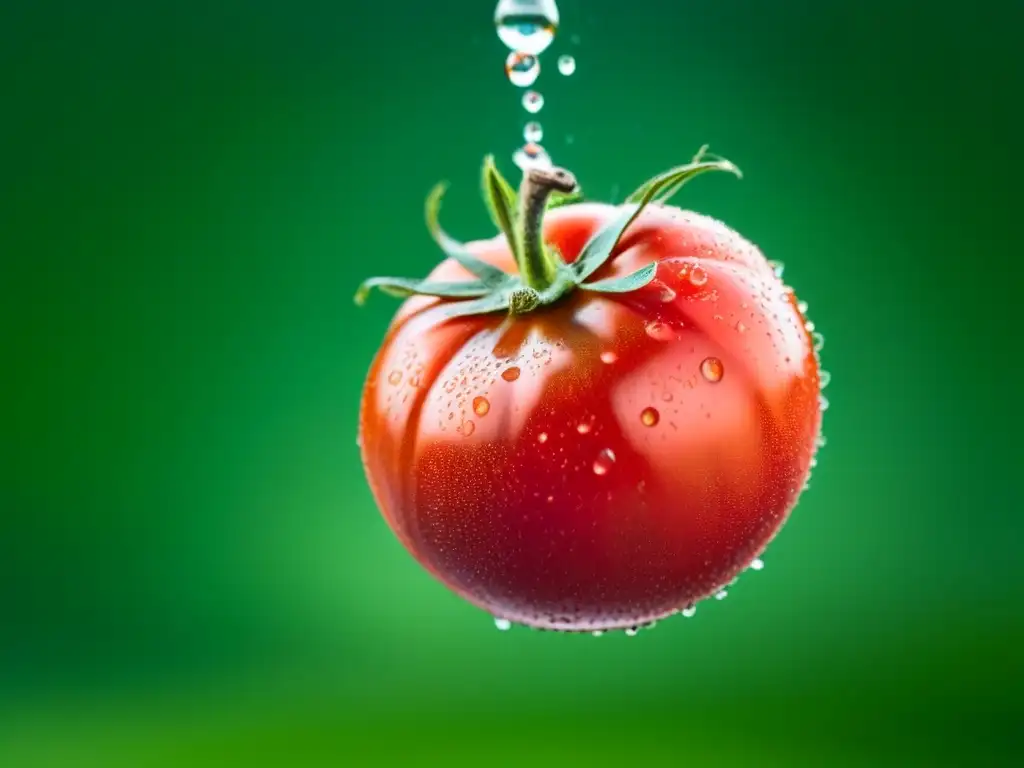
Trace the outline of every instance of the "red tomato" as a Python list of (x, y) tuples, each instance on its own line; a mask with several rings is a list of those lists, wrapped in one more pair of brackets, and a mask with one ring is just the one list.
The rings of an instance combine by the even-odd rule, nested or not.
[[(715, 219), (652, 203), (630, 226), (594, 279), (627, 274), (656, 261), (655, 281), (635, 291), (613, 295), (574, 290), (552, 304), (523, 315), (491, 314), (447, 319), (444, 299), (415, 295), (400, 308), (366, 378), (360, 421), (362, 456), (372, 492), (391, 529), (422, 566), (460, 596), (503, 621), (572, 632), (637, 627), (679, 611), (726, 586), (760, 554), (785, 521), (809, 475), (821, 421), (817, 355), (796, 300), (755, 246)], [(581, 202), (547, 212), (542, 238), (571, 263), (591, 236), (621, 212), (617, 206)], [(513, 274), (517, 268), (507, 242), (501, 236), (466, 246), (476, 256)], [(458, 281), (473, 277), (450, 258), (437, 266), (431, 280)]]

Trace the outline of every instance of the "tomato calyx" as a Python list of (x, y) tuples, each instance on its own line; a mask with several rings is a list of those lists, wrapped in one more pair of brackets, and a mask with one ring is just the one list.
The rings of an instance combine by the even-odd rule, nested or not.
[(626, 230), (650, 202), (666, 203), (689, 179), (709, 171), (725, 171), (741, 177), (738, 167), (723, 158), (708, 159), (706, 145), (687, 163), (652, 177), (629, 196), (615, 217), (592, 236), (572, 263), (566, 263), (558, 251), (542, 240), (544, 211), (582, 201), (574, 175), (562, 168), (535, 168), (525, 171), (518, 193), (499, 172), (491, 155), (484, 159), (483, 170), (483, 190), (492, 220), (505, 237), (518, 269), (518, 274), (511, 274), (475, 256), (466, 245), (449, 236), (439, 224), (439, 209), (447, 184), (439, 183), (427, 197), (425, 214), (428, 230), (445, 255), (473, 274), (473, 280), (443, 281), (396, 277), (374, 277), (363, 282), (355, 295), (356, 304), (362, 304), (373, 288), (401, 298), (417, 295), (432, 296), (448, 300), (446, 310), (450, 317), (485, 314), (502, 311), (520, 315), (554, 303), (574, 289), (611, 294), (635, 291), (653, 281), (658, 264), (652, 263), (628, 275), (589, 282), (589, 278), (608, 261)]

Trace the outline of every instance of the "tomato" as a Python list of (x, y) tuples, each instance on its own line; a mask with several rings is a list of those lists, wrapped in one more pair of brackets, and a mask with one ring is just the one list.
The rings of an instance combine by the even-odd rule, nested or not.
[[(456, 593), (502, 621), (567, 632), (639, 627), (684, 609), (725, 587), (763, 551), (788, 517), (808, 477), (821, 425), (819, 360), (797, 300), (756, 247), (721, 222), (662, 203), (648, 202), (628, 225), (591, 277), (609, 286), (649, 267), (644, 284), (616, 293), (573, 287), (530, 311), (451, 312), (479, 297), (412, 295), (399, 309), (367, 375), (360, 414), (360, 441), (365, 471), (376, 502), (398, 539), (426, 570)], [(621, 223), (625, 207), (581, 201), (534, 216), (541, 243), (571, 266), (597, 234)], [(514, 231), (467, 245), (462, 251), (513, 276), (524, 272)], [(470, 284), (477, 276), (449, 257), (421, 285)]]

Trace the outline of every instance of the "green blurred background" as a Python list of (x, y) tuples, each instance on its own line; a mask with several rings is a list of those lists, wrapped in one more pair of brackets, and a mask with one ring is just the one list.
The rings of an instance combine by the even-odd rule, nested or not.
[[(746, 179), (700, 178), (677, 201), (726, 220), (779, 260), (827, 341), (822, 358), (833, 375), (819, 467), (790, 524), (767, 552), (765, 571), (743, 578), (728, 598), (632, 638), (496, 631), (490, 619), (432, 582), (386, 530), (364, 482), (355, 441), (359, 387), (396, 302), (380, 296), (359, 312), (350, 297), (364, 275), (426, 273), (438, 256), (420, 220), (423, 196), (437, 179), (452, 181), (444, 223), (464, 239), (491, 233), (478, 191), (479, 161), (493, 150), (508, 173), (525, 116), (503, 74), (491, 0), (43, 2), (0, 9), (0, 315), (3, 361), (0, 454), (0, 765), (7, 767), (406, 765), (620, 764), (631, 758), (663, 766), (1008, 765), (1021, 757), (1024, 580), (1019, 571), (1021, 446), (1020, 219), (1024, 6), (1017, 0), (962, 3), (711, 0), (561, 0), (563, 30), (543, 59), (545, 145), (594, 198), (623, 193), (706, 143), (744, 168)], [(576, 75), (560, 77), (553, 61), (567, 51), (578, 58)]]

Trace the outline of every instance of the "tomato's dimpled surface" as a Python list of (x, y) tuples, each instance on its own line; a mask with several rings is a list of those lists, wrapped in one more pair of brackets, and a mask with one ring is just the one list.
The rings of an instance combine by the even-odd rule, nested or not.
[[(594, 278), (623, 275), (657, 260), (656, 280), (641, 290), (612, 297), (577, 291), (550, 307), (515, 319), (499, 314), (444, 321), (434, 298), (412, 298), (401, 308), (367, 379), (360, 424), (365, 467), (375, 496), (391, 528), (425, 568), (463, 597), (502, 619), (550, 629), (591, 630), (632, 627), (674, 613), (723, 588), (761, 552), (785, 520), (807, 478), (820, 422), (817, 363), (812, 342), (794, 298), (756, 248), (719, 222), (672, 208), (651, 206), (626, 233), (614, 257)], [(557, 209), (545, 220), (545, 238), (571, 261), (593, 232), (616, 213), (612, 206), (586, 204)], [(473, 245), (478, 255), (510, 271), (515, 268), (500, 240)], [(461, 268), (447, 261), (435, 271), (435, 279), (465, 278)]]

